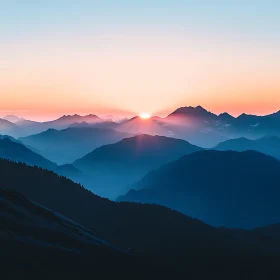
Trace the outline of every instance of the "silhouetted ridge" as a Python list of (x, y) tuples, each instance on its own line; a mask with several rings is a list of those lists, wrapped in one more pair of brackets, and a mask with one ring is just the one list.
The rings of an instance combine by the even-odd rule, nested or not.
[(182, 107), (175, 110), (175, 111), (168, 115), (168, 117), (176, 115), (186, 115), (194, 117), (214, 116), (216, 116), (216, 115), (206, 110), (202, 107), (200, 106), (194, 107), (188, 106), (190, 107)]

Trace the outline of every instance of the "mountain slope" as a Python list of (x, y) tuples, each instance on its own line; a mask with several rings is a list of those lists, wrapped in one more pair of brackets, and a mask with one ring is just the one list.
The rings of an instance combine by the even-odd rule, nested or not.
[(75, 181), (80, 181), (83, 176), (84, 176), (83, 172), (78, 169), (70, 164), (62, 165), (58, 165), (46, 159), (37, 153), (25, 146), (19, 141), (9, 136), (4, 135), (0, 135), (0, 158), (7, 159), (11, 161), (20, 162), (24, 163), (28, 165), (41, 167), (41, 168), (50, 170), (62, 176), (67, 176), (65, 177), (70, 178)]
[[(1, 217), (2, 225), (8, 225), (2, 227), (0, 235), (10, 239), (9, 231), (13, 231), (13, 233), (17, 235), (17, 240), (27, 241), (30, 240), (30, 244), (38, 244), (48, 242), (48, 246), (61, 248), (62, 250), (71, 251), (81, 250), (84, 254), (92, 249), (89, 247), (95, 247), (107, 250), (109, 252), (124, 252), (98, 237), (94, 233), (66, 217), (47, 208), (31, 200), (16, 192), (0, 188), (0, 200), (2, 212)], [(61, 239), (53, 237), (56, 235), (62, 237)], [(34, 232), (34, 228), (37, 228), (36, 232)], [(49, 236), (49, 241), (45, 238)], [(69, 242), (63, 243), (64, 240)]]
[(188, 106), (190, 107), (182, 107), (177, 109), (162, 120), (166, 127), (173, 131), (174, 135), (178, 138), (184, 139), (199, 146), (207, 148), (217, 144), (222, 141), (227, 140), (230, 134), (229, 126), (232, 120), (230, 115), (223, 114), (219, 116), (211, 112), (206, 110), (200, 106), (194, 107)]
[(17, 135), (19, 128), (17, 125), (7, 120), (3, 119), (0, 118), (0, 134), (6, 134), (12, 136), (17, 136)]
[[(68, 279), (74, 277), (79, 278), (83, 275), (91, 275), (94, 268), (94, 276), (104, 277), (108, 276), (112, 277), (121, 272), (121, 275), (126, 275), (125, 265), (132, 265), (129, 257), (126, 253), (100, 238), (91, 231), (84, 227), (60, 214), (48, 209), (16, 192), (7, 190), (0, 188), (0, 201), (1, 211), (0, 220), (1, 224), (0, 235), (0, 239), (1, 249), (0, 253), (1, 263), (1, 271), (2, 275), (9, 275), (9, 279), (19, 279), (24, 275), (25, 278), (37, 275), (40, 279), (44, 279), (46, 271), (48, 276), (54, 279), (55, 275), (62, 273)], [(16, 266), (18, 269), (11, 269)], [(110, 270), (105, 271), (109, 266)], [(32, 266), (28, 265), (32, 262)]]
[(17, 140), (14, 138), (8, 135), (1, 135), (0, 133), (0, 140), (7, 139), (7, 138), (12, 141), (15, 142), (22, 144), (19, 140)]
[(137, 183), (135, 187), (139, 189), (138, 191), (132, 190), (119, 200), (161, 204), (180, 211), (186, 214), (204, 221), (210, 224), (218, 226), (249, 228), (280, 222), (280, 210), (278, 202), (280, 198), (280, 161), (260, 153), (252, 151), (242, 152), (243, 153), (236, 152), (202, 151), (185, 156), (178, 160), (166, 165), (159, 169), (150, 173)]
[(7, 115), (4, 117), (2, 118), (12, 123), (16, 123), (22, 119), (18, 117), (13, 115)]
[(160, 124), (166, 128), (169, 128), (173, 133), (175, 137), (183, 139), (202, 147), (209, 148), (215, 146), (220, 142), (234, 138), (245, 137), (253, 139), (259, 138), (268, 135), (273, 135), (280, 136), (280, 111), (266, 116), (261, 116), (242, 114), (236, 118), (226, 113), (218, 115), (206, 110), (200, 106), (194, 107), (188, 106), (190, 107), (182, 107), (177, 109), (166, 117), (161, 119)]
[(20, 138), (20, 140), (26, 145), (28, 145), (40, 151), (43, 156), (48, 159), (59, 164), (66, 164), (72, 162), (90, 152), (94, 149), (103, 145), (113, 143), (118, 141), (128, 136), (130, 134), (115, 131), (110, 129), (105, 129), (82, 127), (77, 128), (69, 128), (61, 130), (50, 129), (44, 132), (26, 137)]
[(214, 148), (215, 150), (224, 151), (229, 150), (236, 151), (240, 151), (253, 150), (261, 152), (268, 155), (276, 157), (278, 159), (280, 159), (280, 138), (276, 136), (267, 136), (259, 139), (253, 140), (252, 140), (245, 138), (240, 138), (228, 140), (219, 144), (215, 147)]
[[(90, 174), (90, 182), (94, 182), (93, 191), (98, 194), (105, 197), (114, 198), (128, 190), (127, 185), (131, 184), (142, 177), (148, 172), (184, 155), (201, 150), (201, 148), (190, 144), (186, 141), (162, 136), (139, 135), (130, 138), (126, 138), (114, 144), (106, 145), (96, 149), (82, 158), (74, 162), (73, 165)], [(90, 183), (82, 182), (88, 187), (90, 187)]]
[[(29, 166), (19, 163), (15, 163), (0, 159), (0, 169), (3, 174), (0, 179), (1, 186), (7, 189), (14, 190), (51, 209), (62, 214), (88, 228), (103, 238), (115, 244), (119, 244), (124, 248), (130, 248), (134, 250), (141, 251), (145, 250), (152, 251), (160, 250), (163, 245), (166, 249), (183, 248), (186, 246), (189, 248), (203, 245), (209, 248), (214, 246), (214, 241), (232, 247), (231, 242), (237, 242), (229, 236), (216, 240), (216, 233), (219, 237), (219, 230), (211, 227), (197, 220), (185, 216), (179, 213), (160, 206), (125, 203), (116, 203), (106, 199), (101, 198), (86, 190), (82, 186), (71, 181), (52, 172)], [(201, 233), (196, 237), (197, 231)], [(177, 235), (180, 228), (181, 234)]]
[[(83, 239), (85, 229), (78, 226), (67, 219), (62, 223), (65, 228), (59, 238), (60, 245), (69, 248), (77, 247), (83, 251), (77, 254), (63, 250), (52, 250), (53, 246), (30, 246), (30, 239), (28, 244), (15, 243), (16, 239), (8, 243), (6, 238), (11, 238), (11, 234), (5, 235), (0, 235), (1, 245), (2, 272), (7, 269), (10, 276), (20, 272), (17, 276), (25, 275), (29, 272), (39, 271), (40, 279), (49, 279), (50, 275), (57, 277), (61, 275), (76, 278), (91, 279), (93, 274), (101, 279), (111, 279), (118, 276), (130, 278), (137, 272), (133, 279), (156, 279), (188, 277), (192, 279), (204, 279), (208, 276), (212, 279), (248, 279), (248, 274), (254, 279), (273, 279), (270, 275), (278, 275), (279, 269), (279, 241), (254, 233), (253, 235), (247, 231), (233, 231), (225, 229), (214, 228), (184, 215), (161, 206), (129, 203), (116, 203), (99, 197), (95, 195), (69, 180), (58, 176), (52, 172), (0, 159), (0, 168), (2, 175), (0, 179), (0, 185), (10, 190), (16, 190), (22, 194), (29, 196), (33, 200), (27, 203), (25, 198), (19, 197), (19, 202), (24, 205), (24, 212), (13, 211), (8, 214), (9, 219), (18, 213), (26, 215), (26, 211), (30, 212), (35, 200), (35, 222), (29, 219), (28, 224), (13, 230), (16, 235), (21, 235), (22, 229), (26, 228), (29, 232), (24, 232), (56, 244), (58, 239), (56, 234), (60, 233), (62, 217), (41, 207), (38, 203), (58, 212), (88, 228), (91, 236), (89, 241), (97, 235), (102, 237), (101, 243), (107, 240), (129, 250), (133, 257), (123, 259), (120, 255), (112, 260), (107, 253), (102, 253), (103, 258), (97, 255), (95, 247), (83, 258), (84, 252), (90, 249), (88, 245), (84, 248), (79, 247), (77, 240), (68, 239), (76, 235), (71, 233), (77, 229), (82, 235), (77, 239)], [(48, 228), (52, 225), (57, 224), (59, 228), (54, 228), (54, 235), (43, 231), (39, 222), (44, 219), (49, 221), (48, 225), (41, 225)], [(25, 220), (15, 218), (12, 226)], [(6, 221), (7, 229), (12, 225)], [(30, 232), (29, 225), (35, 227)], [(28, 265), (32, 261), (32, 270)], [(17, 270), (13, 269), (16, 264)], [(106, 261), (104, 266), (104, 257)]]
[(36, 153), (32, 151), (23, 145), (17, 142), (12, 141), (8, 138), (3, 138), (5, 139), (0, 139), (0, 158), (8, 159), (9, 160), (13, 161), (17, 161), (25, 163), (29, 165), (36, 166), (52, 170), (56, 168), (56, 164), (55, 164)]

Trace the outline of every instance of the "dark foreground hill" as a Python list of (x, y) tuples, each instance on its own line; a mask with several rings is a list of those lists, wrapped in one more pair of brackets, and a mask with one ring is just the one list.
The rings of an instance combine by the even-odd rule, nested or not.
[(119, 199), (123, 201), (130, 201), (146, 203), (154, 203), (166, 206), (179, 211), (213, 225), (218, 226), (249, 228), (280, 222), (280, 209), (279, 205), (280, 193), (280, 162), (274, 158), (254, 151), (241, 152), (225, 151), (227, 152), (213, 151), (202, 151), (185, 156), (178, 160), (166, 165), (159, 169), (147, 175), (136, 184), (135, 188), (140, 190), (130, 190), (125, 196)]
[[(164, 164), (177, 159), (186, 154), (202, 150), (202, 149), (196, 146), (192, 145), (186, 141), (162, 136), (139, 135), (130, 138), (126, 138), (114, 144), (106, 145), (96, 149), (82, 158), (72, 163), (77, 167), (87, 173), (89, 178), (83, 182), (86, 187), (91, 189), (99, 195), (113, 199), (120, 195), (125, 193), (129, 190), (127, 186), (140, 179), (150, 171), (159, 167)], [(94, 185), (90, 184), (94, 181)]]
[[(1, 248), (0, 252), (1, 264), (1, 274), (9, 277), (4, 279), (30, 279), (36, 276), (40, 279), (46, 279), (63, 277), (72, 278), (89, 278), (94, 270), (94, 276), (108, 279), (111, 277), (121, 276), (127, 278), (129, 269), (125, 268), (126, 264), (132, 266), (134, 260), (125, 252), (96, 236), (93, 232), (60, 214), (52, 211), (16, 192), (0, 188), (0, 201), (1, 211), (0, 220), (1, 224), (0, 235), (0, 240)], [(110, 270), (106, 269), (110, 266)]]
[[(58, 279), (69, 275), (83, 279), (90, 279), (94, 276), (100, 279), (125, 278), (128, 274), (128, 279), (163, 279), (167, 277), (174, 279), (184, 278), (197, 279), (251, 279), (275, 279), (271, 277), (279, 272), (279, 239), (248, 231), (233, 231), (225, 229), (214, 228), (177, 212), (161, 206), (129, 203), (117, 203), (98, 197), (72, 181), (48, 171), (0, 159), (0, 186), (10, 190), (15, 190), (27, 196), (34, 201), (59, 213), (87, 228), (80, 232), (80, 227), (57, 215), (17, 195), (15, 200), (4, 194), (1, 203), (8, 199), (12, 204), (11, 211), (8, 215), (2, 210), (2, 217), (8, 217), (8, 223), (6, 228), (10, 227), (6, 236), (1, 235), (1, 241), (6, 247), (1, 247), (1, 256), (5, 261), (5, 269), (9, 268), (12, 273), (21, 272), (20, 277), (24, 271), (34, 272), (33, 268), (27, 264), (33, 263), (40, 273), (40, 279), (47, 278)], [(73, 256), (72, 252), (52, 250), (52, 246), (29, 246), (28, 242), (23, 244), (6, 242), (7, 236), (21, 235), (21, 230), (27, 235), (36, 236), (40, 240), (44, 237), (53, 244), (57, 244), (57, 239), (50, 240), (50, 231), (52, 227), (54, 236), (60, 234), (59, 242), (62, 247), (70, 248), (82, 246), (75, 238), (83, 239), (88, 229), (90, 233), (89, 242), (98, 235), (103, 239), (98, 241), (104, 244), (105, 240), (130, 252), (131, 259), (119, 257), (115, 264), (108, 259), (105, 266), (103, 262), (98, 259), (95, 263), (96, 250), (92, 251), (93, 257), (83, 255), (83, 249), (78, 255)], [(10, 220), (13, 216), (26, 215), (34, 210), (33, 214), (20, 219)], [(101, 248), (101, 256), (107, 255), (106, 242), (105, 247), (105, 254)], [(103, 277), (98, 274), (101, 270), (105, 270)], [(72, 228), (79, 236), (72, 234)], [(14, 270), (13, 262), (18, 264)], [(47, 220), (47, 225), (40, 223)], [(58, 267), (59, 274), (54, 271)], [(24, 206), (18, 206), (17, 201)]]

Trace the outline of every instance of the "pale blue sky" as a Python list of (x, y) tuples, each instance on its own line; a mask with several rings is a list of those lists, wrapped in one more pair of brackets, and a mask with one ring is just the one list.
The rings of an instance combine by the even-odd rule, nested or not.
[(111, 29), (120, 32), (137, 27), (148, 31), (153, 26), (164, 33), (165, 26), (172, 26), (176, 32), (176, 28), (181, 30), (185, 28), (203, 31), (204, 30), (219, 34), (239, 36), (245, 35), (257, 40), (266, 39), (279, 39), (280, 19), (279, 15), (280, 11), (280, 1), (276, 0), (158, 0), (43, 0), (0, 0), (0, 29), (2, 34), (13, 36), (46, 32), (66, 31), (70, 33), (84, 30), (91, 32), (98, 30), (110, 31)]

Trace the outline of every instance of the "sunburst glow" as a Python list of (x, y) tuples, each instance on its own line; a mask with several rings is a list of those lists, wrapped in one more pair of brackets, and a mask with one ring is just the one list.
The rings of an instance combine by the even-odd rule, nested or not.
[(151, 116), (151, 114), (147, 112), (144, 112), (140, 114), (140, 118), (143, 119), (149, 119)]

